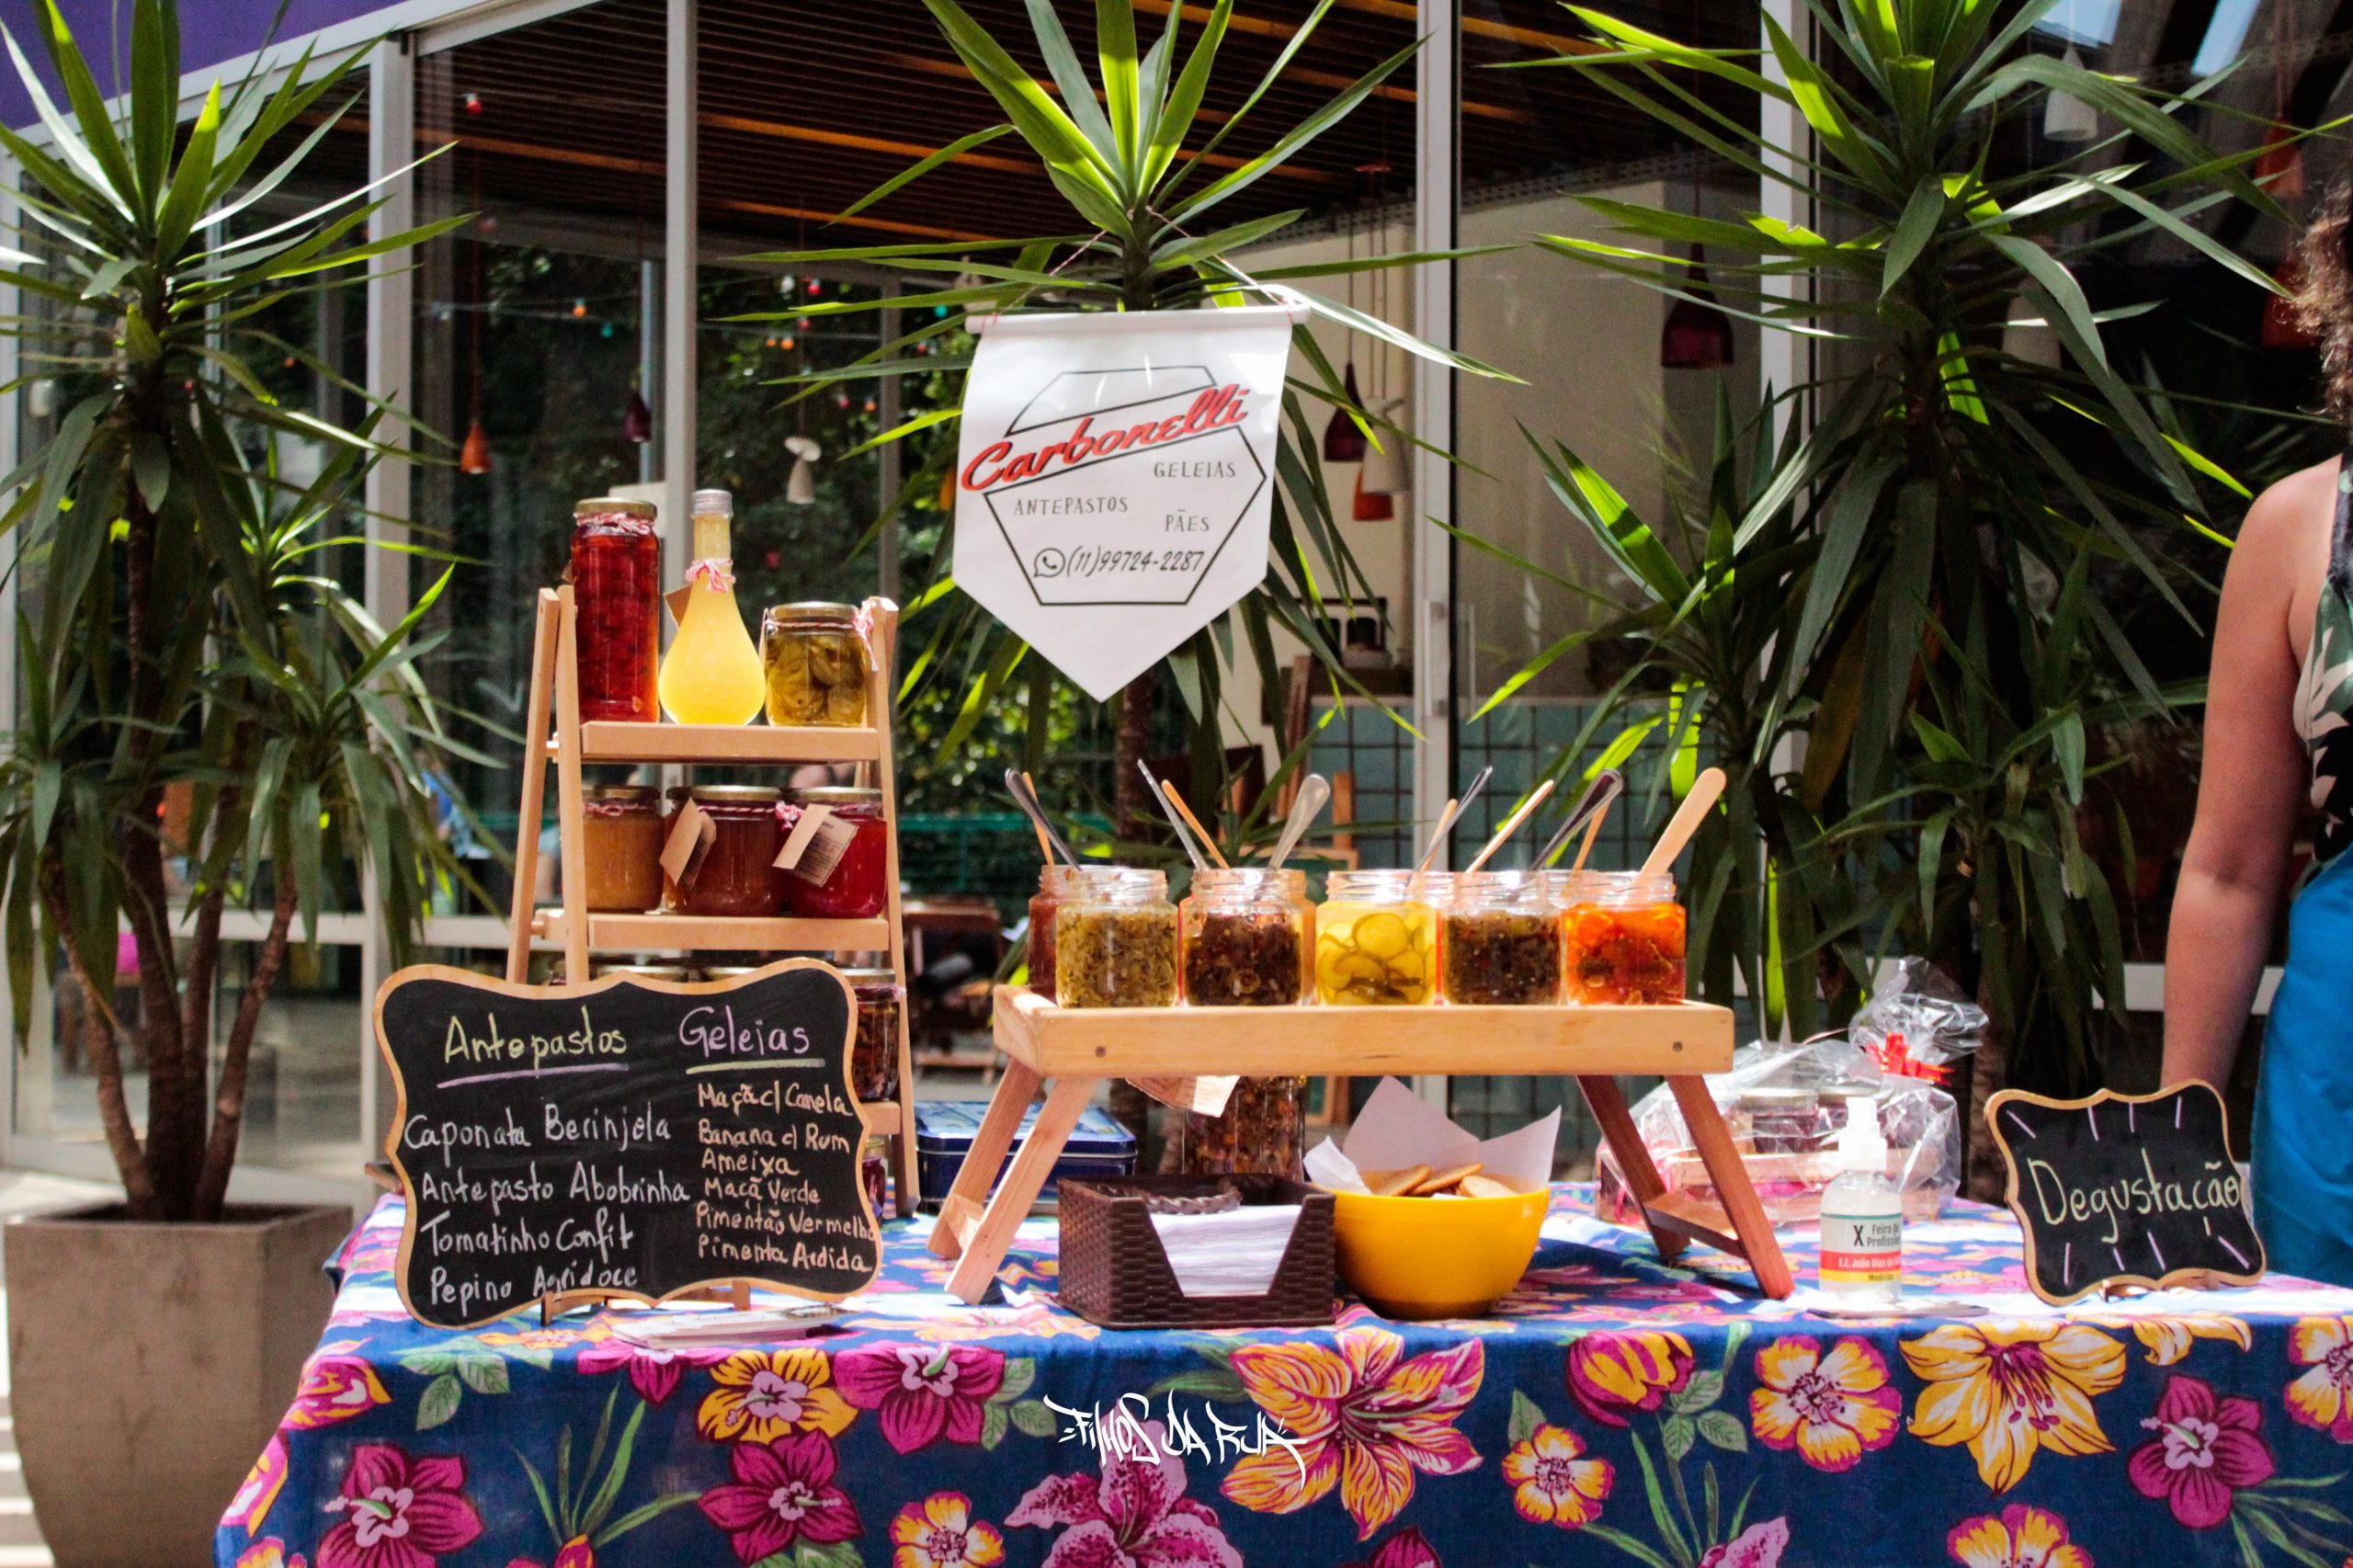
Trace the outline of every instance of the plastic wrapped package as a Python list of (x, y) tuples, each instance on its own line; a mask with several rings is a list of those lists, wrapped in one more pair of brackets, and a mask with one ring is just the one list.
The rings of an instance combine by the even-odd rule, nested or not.
[[(1834, 1155), (1851, 1106), (1877, 1099), (1879, 1119), (1888, 1145), (1888, 1174), (1901, 1190), (1907, 1221), (1933, 1220), (1959, 1187), (1961, 1154), (1957, 1108), (1950, 1093), (1919, 1077), (1883, 1072), (1871, 1052), (1844, 1038), (1830, 1037), (1800, 1045), (1742, 1047), (1730, 1072), (1705, 1080), (1725, 1119), (1765, 1210), (1774, 1223), (1818, 1223), (1822, 1190), (1840, 1173)], [(1668, 1190), (1718, 1202), (1718, 1197), (1671, 1092), (1662, 1085), (1632, 1108), (1636, 1128)], [(1597, 1215), (1613, 1223), (1641, 1224), (1641, 1215), (1606, 1144), (1597, 1160)]]

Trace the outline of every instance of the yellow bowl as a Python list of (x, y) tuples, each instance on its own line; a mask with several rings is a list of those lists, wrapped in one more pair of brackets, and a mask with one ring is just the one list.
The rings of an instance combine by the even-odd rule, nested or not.
[(1518, 1284), (1534, 1254), (1550, 1197), (1546, 1190), (1498, 1198), (1392, 1198), (1336, 1191), (1335, 1236), (1339, 1271), (1347, 1284), (1385, 1316), (1411, 1320), (1477, 1316)]

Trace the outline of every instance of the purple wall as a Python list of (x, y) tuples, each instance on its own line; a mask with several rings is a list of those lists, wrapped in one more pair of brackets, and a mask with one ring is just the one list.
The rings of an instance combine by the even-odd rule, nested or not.
[[(245, 54), (266, 42), (279, 0), (180, 0), (183, 71), (195, 72)], [(59, 0), (59, 6), (104, 90), (112, 91), (113, 28), (118, 14), (121, 19), (128, 50), (129, 0)], [(278, 37), (291, 39), (385, 8), (384, 0), (290, 0)], [(0, 0), (0, 18), (47, 81), (53, 98), (63, 103), (38, 31), (33, 0)], [(38, 118), (13, 68), (0, 53), (0, 122), (21, 128)]]

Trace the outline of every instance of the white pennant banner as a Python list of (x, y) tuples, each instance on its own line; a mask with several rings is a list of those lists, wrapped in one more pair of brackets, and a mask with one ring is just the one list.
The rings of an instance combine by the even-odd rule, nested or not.
[(954, 576), (962, 589), (1098, 701), (1108, 698), (1223, 613), (1266, 576), (1279, 417), (1292, 312), (1279, 305), (1176, 312), (1006, 316), (986, 321), (966, 387), (957, 475)]

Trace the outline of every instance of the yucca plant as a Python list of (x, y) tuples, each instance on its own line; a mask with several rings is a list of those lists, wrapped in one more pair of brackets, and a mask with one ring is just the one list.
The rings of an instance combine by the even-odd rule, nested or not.
[[(179, 20), (173, 0), (140, 0), (131, 8), (127, 89), (111, 108), (55, 5), (37, 0), (34, 16), (71, 112), (60, 112), (12, 36), (6, 42), (48, 136), (42, 145), (0, 128), (23, 173), (24, 246), (6, 256), (6, 279), (48, 308), (0, 324), (21, 346), (27, 381), (55, 379), (55, 425), (8, 480), (18, 565), (33, 607), (18, 629), (26, 711), (0, 762), (0, 855), (11, 994), (21, 1036), (43, 978), (67, 970), (81, 992), (102, 1125), (134, 1218), (218, 1219), (237, 1147), (246, 1062), (259, 1012), (282, 968), (298, 911), (317, 917), (336, 858), (372, 869), (385, 892), (396, 947), (409, 939), (432, 879), (455, 873), (426, 792), (450, 742), (412, 669), (419, 612), (389, 631), (373, 625), (326, 570), (367, 464), (386, 454), (370, 418), (347, 429), (278, 402), (256, 367), (290, 358), (330, 378), (334, 369), (261, 325), (278, 302), (361, 280), (361, 264), (447, 232), (460, 218), (398, 233), (367, 232), (383, 204), (360, 190), (281, 218), (266, 206), (355, 98), (349, 56), (211, 86), (191, 125), (179, 126)], [(211, 1030), (225, 906), (263, 898), (272, 915), (215, 1069)], [(309, 485), (285, 483), (270, 454), (280, 438), (321, 443), (331, 455)], [(119, 1018), (114, 1005), (118, 931), (127, 925), (137, 947), (137, 1017)], [(149, 1073), (143, 1141), (125, 1096), (121, 1037), (131, 1037)], [(166, 791), (193, 801), (184, 845), (166, 844)], [(166, 860), (187, 856), (185, 915), (176, 910)]]
[[(1261, 77), (1206, 137), (1196, 138), (1233, 14), (1233, 0), (1217, 0), (1188, 48), (1182, 37), (1185, 6), (1171, 6), (1156, 41), (1142, 48), (1132, 0), (1096, 0), (1096, 71), (1091, 78), (1051, 0), (1028, 0), (1033, 45), (1051, 80), (1040, 83), (954, 0), (924, 0), (951, 48), (1006, 114), (1006, 122), (966, 135), (902, 172), (847, 210), (847, 217), (986, 142), (1017, 133), (1071, 206), (1074, 233), (993, 242), (892, 244), (768, 254), (746, 259), (792, 267), (854, 261), (929, 277), (949, 285), (885, 300), (813, 304), (740, 319), (761, 322), (881, 309), (950, 310), (847, 366), (792, 378), (803, 396), (835, 382), (969, 366), (958, 310), (1170, 311), (1270, 301), (1266, 285), (1385, 268), (1479, 251), (1398, 255), (1253, 270), (1235, 253), (1276, 237), (1306, 215), (1295, 209), (1216, 227), (1216, 211), (1346, 118), (1415, 54), (1417, 43), (1398, 51), (1247, 158), (1219, 154), (1315, 34), (1336, 0), (1321, 0)], [(1272, 632), (1279, 625), (1313, 651), (1337, 689), (1360, 689), (1321, 628), (1326, 598), (1371, 599), (1370, 587), (1339, 531), (1317, 467), (1309, 403), (1343, 407), (1378, 441), (1412, 438), (1355, 401), (1304, 326), (1292, 338), (1307, 375), (1291, 381), (1278, 460), (1271, 571), (1232, 617), (1199, 633), (1161, 665), (1181, 696), (1198, 781), (1222, 779), (1225, 764), (1219, 729), (1223, 672), (1238, 655), (1234, 622), (1268, 690), (1280, 688)], [(1019, 671), (1029, 648), (957, 591), (949, 572), (953, 538), (944, 537), (931, 561), (931, 578), (907, 607), (919, 631), (903, 679), (903, 696), (931, 681), (958, 681), (966, 688), (960, 719), (941, 742), (952, 750)], [(1155, 675), (1146, 674), (1122, 697), (1117, 774), (1122, 833), (1136, 833), (1144, 797), (1133, 762), (1145, 753)], [(1504, 373), (1325, 298), (1304, 296), (1324, 318), (1440, 365), (1491, 377)], [(886, 517), (938, 483), (953, 443), (940, 443), (885, 509)], [(880, 436), (870, 447), (954, 423), (953, 408), (918, 416)], [(1041, 725), (1051, 704), (1033, 681), (1029, 720)]]
[[(1981, 994), (1997, 1037), (1979, 1060), (1981, 1089), (2002, 1082), (2007, 1045), (2040, 1083), (2081, 1083), (2094, 1060), (2101, 997), (2122, 994), (2113, 927), (2086, 881), (2071, 810), (1898, 812), (1904, 778), (2006, 778), (2022, 737), (2076, 764), (2057, 769), (2069, 805), (2081, 805), (2086, 707), (2056, 708), (2042, 666), (2060, 657), (2115, 718), (2167, 711), (2183, 695), (2159, 687), (2097, 590), (2053, 602), (2053, 588), (2083, 573), (2143, 581), (2189, 636), (2203, 635), (2186, 597), (2204, 590), (2167, 560), (2166, 540), (2187, 529), (2217, 539), (2210, 500), (2245, 488), (2165, 427), (2148, 395), (2110, 358), (2076, 270), (2097, 254), (2159, 233), (2266, 290), (2279, 285), (2199, 228), (2199, 217), (2234, 200), (2281, 215), (2243, 168), (2257, 153), (2221, 156), (2185, 124), (2188, 97), (2081, 68), (2030, 46), (2030, 33), (2054, 0), (1810, 0), (1820, 46), (1811, 59), (1767, 17), (1773, 75), (1739, 52), (1697, 49), (1581, 6), (1596, 51), (1552, 61), (1741, 169), (1807, 193), (1824, 215), (1820, 232), (1759, 214), (1731, 222), (1596, 197), (1581, 199), (1624, 239), (1539, 238), (1543, 246), (1677, 298), (1692, 298), (1688, 244), (1708, 246), (1718, 303), (1773, 329), (1825, 339), (1830, 373), (1810, 386), (1820, 417), (1723, 518), (1709, 549), (1719, 568), (1680, 588), (1643, 578), (1646, 592), (1679, 595), (1649, 645), (1684, 684), (1669, 752), (1704, 726), (1742, 741), (1741, 768), (1775, 865), (1773, 935), (1785, 962), (1837, 946), (1853, 917), (1811, 892), (1968, 877), (1981, 904), (1882, 895), (1872, 909), (1881, 949), (1925, 949)], [(1752, 665), (1703, 667), (1677, 651), (1719, 595), (1765, 608), (1772, 625)], [(2071, 94), (2097, 111), (2109, 132), (2047, 163), (2015, 165), (2051, 94)], [(1592, 528), (1622, 538), (1639, 524), (1612, 511), (1592, 472), (1563, 450), (1555, 486)], [(1795, 108), (1812, 145), (1786, 148), (1716, 101), (1725, 87)], [(2006, 352), (2002, 326), (2019, 297), (2063, 350), (2055, 368)], [(1831, 999), (1850, 1006), (1869, 974), (1859, 945), (1847, 941)], [(1960, 756), (1913, 722), (1925, 694)], [(1804, 743), (1799, 769), (1776, 777), (1775, 752), (1792, 735)], [(1950, 730), (1936, 713), (1964, 700), (1972, 722)], [(1959, 844), (1965, 817), (1999, 839)], [(1812, 298), (1791, 299), (1790, 280), (1809, 277)], [(2008, 869), (1998, 882), (1984, 880), (1995, 854)]]

